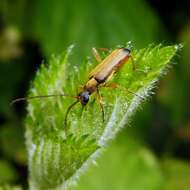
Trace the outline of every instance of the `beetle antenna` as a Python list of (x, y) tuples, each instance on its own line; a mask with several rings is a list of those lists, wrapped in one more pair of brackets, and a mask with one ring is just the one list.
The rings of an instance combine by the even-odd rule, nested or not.
[(78, 99), (78, 97), (77, 96), (73, 96), (61, 94), (54, 94), (50, 95), (41, 95), (37, 96), (25, 97), (15, 99), (9, 104), (12, 105), (20, 101), (25, 101), (35, 99), (47, 98), (54, 97), (64, 97), (62, 96), (67, 97)]
[(65, 123), (64, 121), (66, 128), (67, 126), (67, 119), (69, 114), (71, 110), (79, 101), (78, 99), (77, 101), (76, 101), (69, 106), (66, 113), (65, 118)]

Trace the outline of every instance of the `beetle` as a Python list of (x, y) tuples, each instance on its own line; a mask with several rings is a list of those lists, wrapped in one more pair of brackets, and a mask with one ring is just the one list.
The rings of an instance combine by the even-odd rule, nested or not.
[[(106, 86), (107, 83), (118, 70), (122, 68), (122, 67), (127, 61), (130, 57), (131, 56), (131, 52), (129, 49), (125, 48), (120, 48), (116, 49), (109, 54), (104, 60), (102, 60), (98, 52), (95, 48), (92, 48), (92, 53), (93, 51), (94, 56), (99, 63), (90, 73), (88, 79), (86, 83), (83, 87), (81, 92), (76, 96), (77, 100), (72, 104), (71, 104), (67, 110), (65, 118), (65, 125), (67, 125), (67, 118), (70, 111), (79, 101), (83, 107), (86, 106), (89, 101), (91, 95), (95, 92), (97, 93), (97, 96), (99, 104), (101, 108), (103, 121), (104, 121), (104, 110), (101, 96), (99, 90), (100, 87)], [(116, 85), (113, 85), (112, 88), (116, 87)], [(111, 85), (108, 86), (110, 87), (112, 86)]]
[[(74, 98), (77, 100), (69, 106), (66, 112), (65, 119), (65, 125), (67, 125), (67, 121), (68, 115), (70, 111), (76, 104), (80, 102), (82, 106), (83, 107), (87, 105), (89, 101), (91, 95), (95, 92), (97, 93), (97, 96), (99, 104), (101, 108), (103, 120), (104, 120), (104, 110), (102, 100), (102, 98), (99, 91), (99, 88), (104, 87), (110, 87), (114, 88), (118, 86), (115, 84), (107, 85), (107, 83), (113, 76), (116, 72), (120, 70), (125, 63), (127, 63), (128, 59), (131, 57), (131, 53), (130, 49), (126, 48), (120, 48), (116, 49), (109, 54), (106, 58), (102, 60), (98, 52), (95, 48), (92, 48), (93, 53), (95, 57), (95, 58), (99, 63), (90, 73), (88, 77), (88, 81), (86, 83), (82, 88), (82, 89), (78, 94), (77, 96), (73, 96), (62, 94), (46, 95), (40, 96), (36, 96), (24, 98), (19, 98), (12, 101), (12, 104), (19, 101), (24, 100), (26, 100), (38, 98), (44, 98), (58, 96), (62, 96)], [(133, 68), (135, 68), (133, 61), (132, 60)], [(136, 95), (141, 98), (143, 98), (142, 96)], [(136, 94), (130, 91), (129, 92), (131, 93)]]

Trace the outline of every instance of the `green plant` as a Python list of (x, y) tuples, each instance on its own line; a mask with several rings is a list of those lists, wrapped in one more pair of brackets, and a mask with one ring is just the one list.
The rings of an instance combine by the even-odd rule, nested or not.
[[(137, 66), (135, 72), (132, 68), (130, 60), (113, 79), (113, 81), (125, 87), (136, 94), (129, 93), (125, 90), (121, 89), (114, 90), (110, 89), (101, 89), (105, 104), (105, 122), (102, 121), (100, 109), (93, 96), (86, 109), (82, 111), (81, 105), (77, 105), (69, 116), (67, 130), (64, 124), (64, 118), (67, 108), (74, 100), (62, 97), (52, 98), (48, 98), (41, 100), (30, 100), (28, 106), (28, 115), (26, 119), (26, 137), (29, 162), (30, 180), (30, 189), (66, 189), (70, 184), (75, 183), (76, 180), (89, 164), (93, 162), (106, 146), (109, 141), (114, 138), (118, 131), (128, 123), (131, 117), (142, 101), (137, 95), (147, 98), (152, 93), (151, 91), (159, 77), (165, 73), (168, 64), (179, 48), (179, 46), (168, 46), (164, 47), (157, 45), (142, 49), (133, 51), (133, 57)], [(64, 93), (69, 94), (76, 95), (76, 87), (85, 82), (87, 78), (89, 71), (93, 68), (96, 63), (89, 59), (80, 65), (80, 67), (70, 63), (69, 56), (73, 48), (70, 46), (67, 51), (60, 56), (52, 56), (48, 66), (42, 64), (30, 89), (29, 96)]]

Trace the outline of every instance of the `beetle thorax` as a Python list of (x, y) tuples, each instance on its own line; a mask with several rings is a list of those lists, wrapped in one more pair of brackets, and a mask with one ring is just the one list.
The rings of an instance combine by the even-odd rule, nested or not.
[(96, 91), (98, 86), (99, 86), (99, 84), (97, 80), (93, 78), (91, 78), (86, 84), (84, 87), (84, 90), (87, 91), (91, 94), (95, 91)]

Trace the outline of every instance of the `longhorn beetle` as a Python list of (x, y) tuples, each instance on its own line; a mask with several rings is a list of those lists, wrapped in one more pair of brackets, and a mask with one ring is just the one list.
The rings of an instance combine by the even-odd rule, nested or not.
[[(83, 107), (86, 106), (89, 101), (90, 96), (95, 92), (97, 93), (97, 96), (100, 107), (102, 112), (103, 119), (104, 121), (104, 110), (102, 102), (102, 98), (99, 92), (99, 88), (102, 87), (108, 87), (115, 88), (119, 85), (115, 84), (107, 84), (107, 83), (113, 76), (116, 72), (120, 70), (125, 63), (127, 63), (128, 59), (131, 58), (131, 52), (129, 49), (125, 48), (120, 48), (116, 49), (109, 54), (106, 58), (102, 60), (98, 52), (95, 48), (92, 48), (93, 53), (95, 58), (99, 64), (90, 72), (88, 80), (84, 86), (83, 86), (81, 91), (77, 96), (73, 96), (62, 94), (45, 95), (39, 96), (35, 96), (23, 98), (20, 98), (13, 100), (11, 104), (15, 104), (14, 103), (19, 101), (32, 99), (39, 98), (45, 98), (58, 96), (62, 96), (74, 98), (77, 100), (71, 104), (68, 108), (66, 112), (65, 119), (65, 126), (67, 126), (67, 121), (68, 115), (70, 111), (76, 104), (80, 102)], [(144, 98), (126, 89), (129, 92), (134, 94), (142, 99), (144, 99)], [(135, 70), (135, 66), (133, 61), (132, 60), (133, 68)]]

